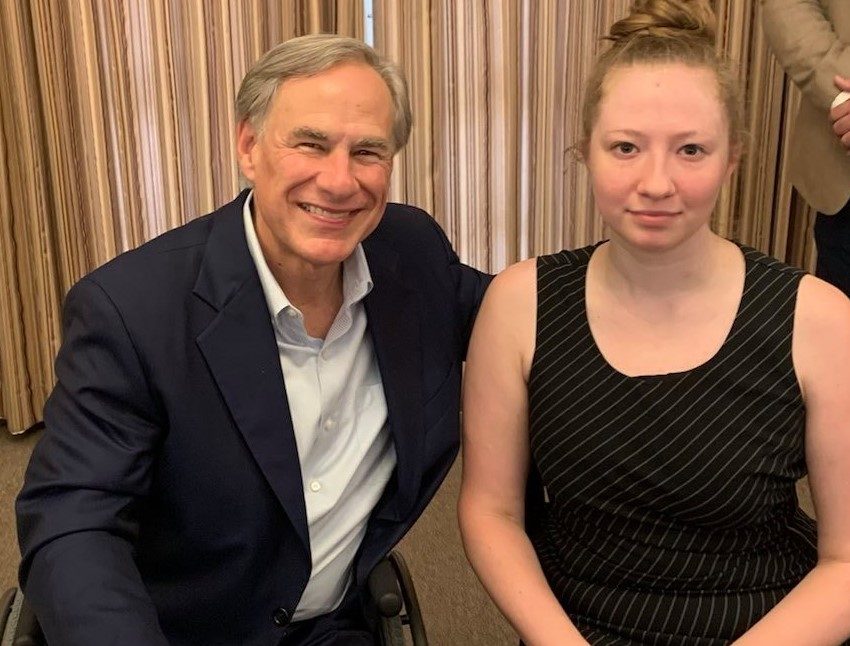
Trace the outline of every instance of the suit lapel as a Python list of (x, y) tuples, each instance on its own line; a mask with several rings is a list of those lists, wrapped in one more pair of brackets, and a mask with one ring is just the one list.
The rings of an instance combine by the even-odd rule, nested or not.
[(238, 428), (255, 460), (289, 518), (309, 557), (309, 539), (299, 459), (273, 328), (261, 285), (247, 247), (242, 216), (242, 208), (246, 193), (224, 208), (214, 221), (194, 293), (219, 311), (212, 322), (197, 338), (198, 345)]
[(422, 449), (424, 430), (422, 399), (422, 365), (419, 308), (416, 292), (404, 285), (399, 278), (398, 258), (394, 251), (382, 248), (375, 241), (367, 240), (363, 243), (374, 287), (364, 300), (370, 330), (381, 375), (388, 411), (388, 421), (397, 454), (396, 481), (398, 489), (395, 496), (384, 496), (375, 513), (375, 517), (398, 521), (407, 514), (415, 502), (422, 474)]

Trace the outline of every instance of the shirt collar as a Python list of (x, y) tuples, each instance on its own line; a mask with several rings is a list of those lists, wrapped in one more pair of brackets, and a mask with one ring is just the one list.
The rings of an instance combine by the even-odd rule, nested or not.
[[(253, 190), (248, 195), (243, 207), (243, 220), (249, 251), (258, 273), (268, 308), (273, 318), (277, 318), (287, 307), (294, 307), (289, 300), (273, 275), (263, 255), (255, 229), (252, 214)], [(343, 261), (343, 308), (347, 308), (360, 301), (371, 291), (373, 284), (366, 257), (362, 244), (358, 243), (351, 255)]]

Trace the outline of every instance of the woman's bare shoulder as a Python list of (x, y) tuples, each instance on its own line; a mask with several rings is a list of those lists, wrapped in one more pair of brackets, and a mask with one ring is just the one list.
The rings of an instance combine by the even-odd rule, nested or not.
[(492, 291), (498, 296), (499, 300), (527, 299), (529, 295), (533, 296), (536, 290), (537, 268), (537, 258), (530, 258), (509, 266), (499, 273), (494, 279), (489, 289), (488, 294)]

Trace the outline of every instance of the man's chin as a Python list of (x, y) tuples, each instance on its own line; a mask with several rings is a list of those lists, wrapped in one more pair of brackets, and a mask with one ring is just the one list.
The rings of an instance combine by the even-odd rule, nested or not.
[(359, 241), (354, 243), (339, 244), (324, 246), (319, 249), (314, 249), (309, 251), (303, 255), (303, 259), (310, 264), (319, 267), (329, 267), (341, 264), (349, 257), (353, 254)]

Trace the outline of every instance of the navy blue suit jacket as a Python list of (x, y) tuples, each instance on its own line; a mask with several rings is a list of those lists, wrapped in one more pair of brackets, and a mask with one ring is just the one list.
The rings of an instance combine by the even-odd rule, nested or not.
[[(292, 615), (310, 575), (310, 551), (300, 468), (275, 338), (262, 288), (247, 247), (241, 215), (246, 192), (229, 204), (119, 257), (85, 277), (69, 291), (64, 307), (64, 340), (56, 362), (58, 382), (44, 410), (46, 431), (34, 451), (17, 504), (19, 538), (22, 552), (21, 582), (52, 644), (278, 644), (287, 631), (272, 620)], [(355, 586), (361, 586), (372, 567), (408, 530), (437, 489), (456, 454), (459, 442), (459, 395), (461, 368), (473, 319), (489, 277), (460, 264), (443, 232), (426, 213), (412, 207), (390, 204), (376, 230), (363, 243), (374, 285), (364, 304), (387, 400), (389, 425), (397, 454), (397, 468), (373, 515), (355, 564)]]

